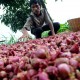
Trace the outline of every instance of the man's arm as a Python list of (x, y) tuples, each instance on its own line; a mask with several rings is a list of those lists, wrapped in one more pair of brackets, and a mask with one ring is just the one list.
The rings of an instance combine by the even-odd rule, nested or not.
[(30, 36), (28, 33), (29, 30), (30, 32), (30, 27), (32, 24), (31, 18), (29, 18), (31, 17), (27, 18), (27, 20), (25, 24), (21, 30), (21, 32), (24, 34), (18, 39), (20, 40), (25, 38), (29, 38)]
[(54, 28), (53, 24), (51, 23), (49, 23), (49, 26), (53, 36), (55, 35)]
[(52, 33), (52, 35), (55, 35), (54, 28), (53, 24), (49, 16), (47, 11), (45, 9), (45, 14), (44, 12), (45, 16), (45, 21), (48, 25), (49, 24), (50, 29)]

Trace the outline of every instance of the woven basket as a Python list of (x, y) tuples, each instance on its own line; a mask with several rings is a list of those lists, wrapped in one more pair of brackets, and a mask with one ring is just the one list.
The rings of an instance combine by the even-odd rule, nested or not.
[(80, 18), (73, 18), (75, 19), (71, 19), (67, 21), (70, 27), (70, 30), (75, 32), (80, 30)]

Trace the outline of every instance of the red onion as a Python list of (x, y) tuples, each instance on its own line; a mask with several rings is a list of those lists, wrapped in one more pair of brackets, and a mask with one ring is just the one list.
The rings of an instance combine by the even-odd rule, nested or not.
[(59, 75), (64, 79), (68, 78), (71, 72), (70, 67), (68, 64), (63, 63), (59, 65), (58, 66)]
[(70, 64), (69, 63), (69, 59), (67, 58), (58, 58), (54, 61), (54, 65), (57, 66), (62, 63)]
[(4, 71), (0, 71), (0, 77), (2, 78), (7, 77), (7, 73)]
[(24, 72), (21, 72), (17, 74), (17, 78), (20, 80), (26, 80), (26, 74), (25, 76)]
[(41, 48), (40, 48), (36, 50), (31, 54), (35, 53), (34, 54), (39, 58), (44, 59), (47, 57), (47, 54), (45, 50)]
[(6, 67), (6, 71), (9, 71), (7, 72), (12, 71), (13, 67), (12, 64), (8, 64)]
[(52, 66), (48, 66), (45, 70), (45, 72), (49, 75), (50, 79), (54, 79), (58, 77), (58, 72), (57, 67)]

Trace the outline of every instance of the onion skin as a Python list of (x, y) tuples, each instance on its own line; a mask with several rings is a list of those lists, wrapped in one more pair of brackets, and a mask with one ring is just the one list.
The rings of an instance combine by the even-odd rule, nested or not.
[(33, 69), (29, 69), (31, 70), (28, 70), (27, 74), (31, 77), (37, 74), (37, 71)]
[(20, 69), (23, 70), (25, 69), (25, 62), (24, 61), (20, 61), (19, 66)]
[(71, 58), (71, 52), (64, 52), (59, 56), (62, 57)]
[(25, 69), (29, 70), (33, 68), (31, 64), (25, 64)]
[(70, 50), (71, 53), (78, 53), (79, 51), (79, 45), (77, 43), (73, 45)]
[(31, 64), (34, 69), (38, 70), (40, 68), (45, 68), (47, 65), (46, 61), (42, 60), (44, 59), (35, 58), (31, 60)]
[(66, 41), (67, 45), (71, 44), (71, 39), (67, 38)]
[(3, 78), (3, 80), (8, 80), (8, 78)]
[(13, 71), (16, 76), (17, 74), (18, 73), (23, 71), (19, 68), (19, 65), (14, 63), (13, 66)]
[(11, 80), (14, 76), (14, 73), (13, 72), (9, 72), (8, 75), (8, 76)]
[(10, 56), (9, 61), (9, 63), (15, 62), (13, 63), (18, 62), (19, 62), (19, 57), (17, 56)]
[(4, 67), (4, 62), (2, 61), (0, 61), (0, 67)]
[(78, 65), (78, 61), (73, 58), (71, 58), (70, 61), (70, 65), (76, 69), (77, 69)]
[(20, 80), (16, 77), (18, 76), (14, 76), (11, 80)]
[(39, 69), (39, 64), (40, 66), (41, 59), (35, 58), (31, 60), (31, 64), (34, 69)]
[(54, 60), (58, 58), (61, 53), (60, 51), (56, 50), (52, 50), (48, 53), (50, 53), (49, 58), (49, 59), (53, 61)]
[(69, 59), (67, 58), (56, 58), (58, 59), (54, 60), (54, 65), (57, 66), (62, 63), (70, 64), (69, 63)]
[(7, 72), (12, 71), (13, 67), (11, 64), (9, 64), (6, 66), (6, 70)]
[(36, 75), (37, 76), (32, 77), (32, 79), (30, 80), (49, 80), (47, 73), (43, 72), (41, 72)]
[(51, 80), (54, 79), (56, 80), (58, 76), (58, 71), (57, 67), (52, 66), (48, 66), (45, 70), (45, 71), (49, 76), (49, 77)]
[(78, 70), (76, 70), (76, 75), (79, 80), (80, 80), (80, 71)]
[(25, 76), (24, 72), (21, 72), (17, 74), (17, 78), (20, 80), (26, 80), (26, 74)]

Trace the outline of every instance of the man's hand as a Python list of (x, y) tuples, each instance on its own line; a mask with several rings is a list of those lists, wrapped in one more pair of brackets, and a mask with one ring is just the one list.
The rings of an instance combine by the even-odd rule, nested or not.
[(53, 30), (52, 32), (52, 36), (55, 36), (55, 32)]
[(32, 39), (30, 35), (29, 35), (27, 30), (24, 28), (22, 28), (21, 32), (24, 34), (17, 40), (20, 41), (26, 41)]
[(31, 39), (33, 38), (29, 35), (23, 35), (17, 40), (21, 42), (22, 41), (26, 41)]
[(26, 35), (24, 34), (17, 40), (20, 41), (26, 41), (30, 39), (31, 39), (29, 35), (27, 33)]
[(52, 34), (52, 36), (55, 36), (54, 28), (52, 23), (49, 23), (49, 26), (51, 30)]

